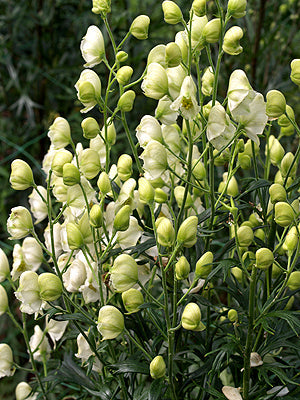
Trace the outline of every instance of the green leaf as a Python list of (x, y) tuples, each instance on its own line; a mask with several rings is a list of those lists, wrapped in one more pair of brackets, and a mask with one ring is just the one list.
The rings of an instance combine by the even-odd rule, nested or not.
[(145, 374), (149, 375), (149, 365), (133, 360), (127, 360), (117, 364), (112, 364), (107, 367), (110, 369), (112, 369), (115, 374), (134, 373), (138, 373)]
[(290, 311), (286, 310), (276, 310), (278, 311), (273, 311), (268, 313), (261, 318), (256, 325), (256, 327), (259, 323), (263, 324), (267, 319), (273, 319), (277, 318), (285, 320), (297, 336), (299, 336), (300, 328), (299, 312)]
[[(93, 323), (91, 322), (92, 321), (80, 313), (75, 313), (71, 314), (55, 314), (53, 317), (54, 320), (58, 321), (62, 321), (73, 320), (85, 322), (89, 324)], [(96, 322), (93, 324), (96, 325)]]
[(161, 393), (164, 387), (165, 387), (164, 380), (162, 377), (161, 379), (157, 379), (153, 381), (150, 387), (149, 393), (148, 400), (158, 400), (162, 398), (161, 395)]

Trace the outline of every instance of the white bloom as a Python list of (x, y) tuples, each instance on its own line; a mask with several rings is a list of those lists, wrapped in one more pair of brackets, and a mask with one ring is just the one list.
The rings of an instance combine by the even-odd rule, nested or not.
[(144, 151), (140, 157), (144, 163), (144, 169), (148, 172), (151, 177), (151, 179), (155, 179), (160, 178), (162, 174), (166, 171), (167, 167), (167, 153), (165, 148), (162, 144), (155, 140), (151, 140), (146, 146)]
[(59, 117), (57, 117), (52, 124), (49, 129), (48, 136), (50, 139), (54, 149), (57, 150), (65, 147), (70, 143), (71, 139), (71, 135), (70, 126), (68, 122), (65, 118)]
[(31, 229), (33, 229), (33, 225), (31, 215), (29, 211), (25, 207), (20, 206), (12, 208), (11, 213), (7, 221), (7, 229), (10, 235), (11, 235), (10, 239), (21, 239), (25, 237), (29, 234)]
[(282, 397), (288, 394), (289, 392), (288, 388), (287, 387), (279, 386), (274, 386), (273, 388), (267, 391), (267, 394), (273, 394), (277, 393), (276, 396), (277, 397)]
[(38, 312), (42, 309), (42, 301), (39, 293), (38, 276), (35, 272), (31, 271), (26, 271), (21, 274), (20, 278), (19, 287), (15, 294), (16, 298), (22, 302), (21, 307), (20, 305), (20, 310), (25, 313), (32, 314)]
[(34, 237), (26, 237), (23, 242), (22, 247), (18, 244), (15, 245), (13, 251), (13, 267), (11, 273), (12, 278), (14, 281), (18, 279), (22, 272), (27, 271), (36, 271), (40, 266), (42, 262), (43, 258), (43, 252), (41, 247)]
[(162, 134), (161, 127), (157, 119), (149, 115), (146, 115), (142, 117), (142, 118), (139, 125), (137, 126), (136, 131), (136, 136), (139, 142), (140, 146), (144, 148), (148, 144), (150, 140), (155, 140), (161, 142), (162, 138)]
[(200, 108), (197, 103), (196, 96), (197, 89), (192, 77), (187, 75), (183, 81), (180, 91), (179, 97), (175, 100), (171, 106), (171, 109), (175, 111), (180, 111), (183, 117), (190, 120), (194, 119), (199, 112)]
[(230, 400), (243, 400), (242, 395), (241, 397), (240, 390), (237, 388), (236, 388), (229, 386), (223, 386), (222, 391), (226, 398)]
[(66, 186), (63, 182), (63, 178), (61, 177), (59, 177), (54, 174), (53, 174), (51, 178), (51, 184), (53, 187), (53, 191), (52, 189), (53, 194), (58, 202), (66, 202), (67, 198), (67, 193), (69, 186)]
[(13, 367), (13, 354), (11, 349), (10, 346), (4, 343), (0, 343), (0, 378), (4, 377), (5, 376), (11, 376), (14, 374), (15, 370)]
[(98, 153), (100, 159), (100, 163), (102, 167), (105, 167), (106, 159), (106, 147), (104, 142), (100, 135), (99, 135), (94, 138), (90, 140), (90, 144), (89, 146), (90, 148)]
[(175, 123), (177, 119), (178, 115), (178, 113), (170, 108), (172, 104), (172, 101), (166, 96), (165, 96), (159, 100), (157, 107), (155, 111), (155, 118), (159, 120), (162, 124), (169, 125), (171, 125)]
[(142, 83), (141, 87), (145, 95), (148, 97), (158, 100), (160, 99), (168, 93), (168, 81), (167, 74), (164, 68), (160, 64), (156, 63), (151, 63), (147, 68), (147, 73)]
[[(55, 252), (55, 257), (57, 258), (62, 252), (61, 233), (61, 225), (57, 222), (53, 227), (54, 246)], [(45, 228), (44, 232), (45, 244), (48, 251), (52, 253), (51, 237), (50, 232), (50, 227), (49, 225)]]
[(80, 49), (83, 57), (86, 62), (83, 67), (93, 67), (98, 64), (102, 62), (105, 57), (105, 53), (104, 40), (101, 32), (97, 26), (93, 25), (88, 28), (86, 35), (83, 38), (80, 45)]
[(166, 58), (166, 46), (161, 44), (156, 46), (152, 49), (150, 51), (147, 58), (147, 65), (149, 65), (152, 63), (156, 63), (160, 64), (163, 68), (166, 68), (167, 67)]
[(86, 268), (85, 264), (81, 261), (79, 259), (75, 259), (71, 264), (67, 270), (62, 276), (64, 285), (67, 291), (73, 293), (78, 291), (79, 289), (84, 283), (87, 277)]
[[(70, 207), (72, 211), (73, 215), (78, 215), (78, 211), (80, 214), (86, 206), (85, 199), (81, 188), (79, 185), (76, 185), (68, 187), (67, 198), (67, 202)], [(81, 177), (81, 185), (82, 185), (86, 195), (89, 203), (94, 202), (96, 202), (96, 193), (95, 191), (89, 182), (85, 177)]]
[(228, 94), (228, 106), (231, 113), (244, 99), (245, 99), (249, 92), (252, 88), (244, 71), (240, 69), (233, 71), (230, 77), (229, 82), (227, 96)]
[(53, 144), (51, 144), (48, 150), (43, 159), (42, 165), (42, 169), (48, 177), (50, 169), (51, 169), (52, 161), (54, 157), (54, 156), (59, 150), (58, 148), (57, 150)]
[(2, 249), (0, 247), (0, 282), (3, 282), (8, 276), (10, 272), (10, 270), (8, 260), (6, 255)]
[(130, 216), (129, 228), (127, 230), (123, 231), (118, 231), (117, 236), (117, 241), (122, 249), (125, 249), (130, 247), (135, 246), (141, 235), (143, 231), (141, 227), (140, 227), (136, 218), (132, 216)]
[(36, 190), (37, 189), (33, 189), (32, 193), (29, 196), (29, 202), (31, 211), (33, 215), (36, 219), (35, 224), (37, 224), (46, 218), (48, 214), (47, 203), (46, 205), (47, 195), (47, 189), (42, 186), (37, 186), (38, 189), (45, 201), (43, 201), (42, 199)]
[(30, 396), (29, 395), (32, 391), (32, 389), (29, 384), (28, 384), (25, 382), (20, 382), (16, 387), (15, 391), (16, 399), (17, 400), (36, 400), (36, 399), (38, 395), (37, 393)]
[(83, 113), (90, 111), (100, 100), (101, 96), (101, 82), (99, 77), (93, 70), (87, 69), (81, 72), (81, 74), (78, 81), (76, 82), (75, 87), (77, 91), (77, 96), (79, 100), (86, 107), (80, 111)]
[(29, 343), (30, 348), (33, 353), (33, 356), (34, 360), (39, 361), (43, 361), (43, 359), (48, 359), (50, 355), (51, 349), (49, 342), (47, 338), (41, 329), (37, 324), (34, 329), (34, 333), (31, 337)]
[(208, 22), (208, 19), (206, 15), (201, 17), (197, 17), (194, 13), (191, 26), (191, 39), (192, 49), (197, 49), (197, 51), (199, 51), (203, 49), (206, 43), (203, 33), (204, 28)]
[(182, 84), (187, 75), (187, 73), (185, 69), (180, 65), (175, 67), (167, 69), (168, 84), (170, 97), (174, 100), (175, 99), (180, 95), (180, 92)]
[[(81, 359), (83, 363), (87, 362), (88, 360), (91, 356), (95, 356), (94, 352), (92, 351), (88, 343), (82, 334), (80, 333), (77, 337), (77, 341), (78, 353), (75, 354), (76, 357)], [(99, 373), (102, 369), (102, 365), (99, 360), (99, 359), (95, 357), (95, 360), (93, 366), (93, 370)], [(88, 336), (88, 331), (84, 333)]]
[(45, 329), (50, 336), (54, 344), (55, 344), (55, 342), (60, 340), (64, 333), (68, 324), (68, 321), (57, 321), (53, 319), (52, 318), (49, 322), (48, 319), (48, 314), (46, 317), (46, 329)]
[(225, 110), (223, 106), (219, 105), (216, 105), (212, 107), (209, 115), (207, 127), (207, 137), (208, 139), (216, 149), (221, 150), (225, 146), (230, 143), (230, 142), (234, 136), (236, 130)]

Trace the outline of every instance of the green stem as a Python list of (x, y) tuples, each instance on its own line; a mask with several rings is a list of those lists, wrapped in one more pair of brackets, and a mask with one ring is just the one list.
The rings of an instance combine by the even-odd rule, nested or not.
[(123, 110), (121, 113), (121, 116), (126, 135), (128, 140), (130, 144), (131, 149), (134, 156), (138, 171), (141, 175), (143, 172), (143, 171), (138, 155), (137, 150), (135, 146), (132, 138), (129, 129), (126, 119), (125, 113)]
[(124, 329), (124, 331), (126, 334), (130, 339), (143, 353), (146, 357), (147, 358), (151, 361), (152, 361), (152, 358), (148, 353), (138, 342), (130, 333), (127, 329)]

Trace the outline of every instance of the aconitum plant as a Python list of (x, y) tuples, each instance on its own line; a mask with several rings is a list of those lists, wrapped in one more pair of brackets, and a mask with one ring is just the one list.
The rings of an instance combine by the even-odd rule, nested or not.
[[(99, 16), (99, 26), (89, 26), (80, 46), (84, 65), (73, 91), (81, 103), (83, 143), (74, 144), (69, 123), (64, 117), (57, 117), (49, 129), (50, 146), (43, 160), (44, 182), (40, 186), (41, 177), (34, 177), (30, 166), (23, 160), (12, 161), (10, 183), (15, 190), (31, 190), (28, 207), (13, 207), (7, 223), (10, 239), (16, 239), (10, 266), (4, 251), (0, 250), (0, 280), (6, 284), (0, 286), (0, 314), (9, 314), (27, 348), (28, 360), (25, 366), (15, 364), (13, 351), (4, 339), (0, 346), (0, 377), (12, 376), (17, 369), (23, 369), (28, 381), (16, 385), (16, 399), (78, 399), (264, 400), (279, 397), (299, 399), (299, 315), (297, 309), (300, 284), (299, 253), (299, 178), (297, 174), (300, 153), (299, 138), (300, 132), (292, 107), (286, 103), (285, 96), (275, 88), (267, 93), (266, 99), (252, 87), (243, 68), (232, 70), (225, 87), (219, 88), (219, 77), (223, 60), (241, 54), (243, 31), (237, 24), (246, 14), (246, 0), (216, 1), (208, 7), (205, 0), (195, 0), (189, 9), (181, 10), (173, 0), (161, 3), (165, 23), (174, 25), (177, 31), (167, 44), (159, 44), (149, 52), (143, 76), (136, 76), (130, 55), (122, 49), (127, 40), (147, 40), (150, 20), (145, 14), (137, 16), (121, 42), (116, 44), (109, 23), (109, 13), (114, 12), (109, 0), (94, 0), (92, 12)], [(128, 123), (135, 105), (136, 90), (141, 89), (146, 97), (156, 100), (154, 112), (137, 120), (135, 133)], [(129, 144), (117, 146), (130, 154), (119, 154), (117, 164), (111, 163), (120, 131), (125, 132)], [(300, 59), (291, 61), (291, 81), (300, 85)], [(19, 311), (13, 315), (7, 295), (10, 285), (19, 304)], [(112, 49), (112, 60), (106, 57), (108, 46)], [(106, 74), (98, 74), (99, 64)]]

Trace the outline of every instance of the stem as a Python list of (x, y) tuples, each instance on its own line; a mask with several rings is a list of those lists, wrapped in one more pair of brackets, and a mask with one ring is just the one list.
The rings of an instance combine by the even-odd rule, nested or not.
[(128, 336), (133, 343), (141, 350), (146, 357), (147, 358), (151, 361), (152, 361), (152, 358), (148, 353), (136, 340), (130, 333), (127, 329), (124, 329), (124, 331)]
[(130, 144), (131, 149), (133, 153), (138, 170), (141, 175), (143, 172), (140, 161), (138, 155), (137, 150), (135, 146), (132, 138), (129, 129), (126, 119), (125, 112), (123, 111), (122, 110), (121, 115), (122, 121), (124, 126), (127, 138)]

